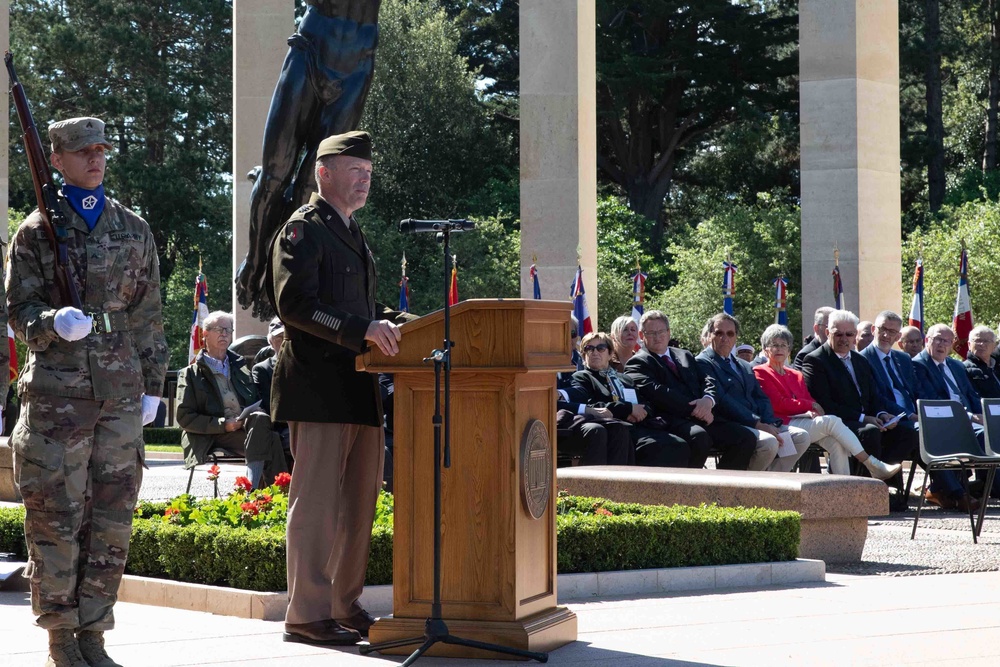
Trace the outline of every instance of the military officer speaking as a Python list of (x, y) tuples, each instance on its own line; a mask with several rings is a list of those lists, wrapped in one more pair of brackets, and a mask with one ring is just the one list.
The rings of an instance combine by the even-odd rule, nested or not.
[(142, 425), (153, 420), (164, 382), (168, 354), (162, 324), (158, 259), (150, 228), (142, 218), (104, 194), (103, 183), (108, 143), (101, 119), (74, 118), (49, 125), (52, 166), (62, 174), (64, 199), (59, 203), (67, 220), (70, 273), (82, 300), (83, 310), (62, 303), (55, 285), (55, 258), (37, 209), (23, 222), (12, 241), (6, 291), (11, 327), (28, 348), (28, 358), (17, 386), (23, 409), (10, 439), (14, 454), (15, 477), (26, 508), (25, 531), (32, 606), (38, 625), (49, 631), (49, 667), (113, 667), (117, 665), (104, 650), (103, 633), (114, 626), (113, 608), (128, 553), (132, 519), (142, 475), (144, 451)]
[(386, 355), (397, 354), (400, 334), (394, 323), (377, 315), (375, 261), (352, 213), (365, 205), (372, 176), (371, 141), (367, 132), (352, 132), (329, 137), (319, 144), (314, 171), (319, 191), (280, 228), (272, 241), (267, 282), (277, 314), (285, 324), (285, 337), (277, 358), (272, 387), (272, 420), (289, 422), (291, 452), (296, 462), (290, 488), (287, 527), (287, 569), (289, 600), (285, 625), (284, 641), (318, 644), (353, 644), (366, 634), (374, 620), (359, 604), (367, 564), (375, 506), (382, 479), (384, 448), (380, 395), (376, 376), (355, 370), (355, 358), (371, 341)]

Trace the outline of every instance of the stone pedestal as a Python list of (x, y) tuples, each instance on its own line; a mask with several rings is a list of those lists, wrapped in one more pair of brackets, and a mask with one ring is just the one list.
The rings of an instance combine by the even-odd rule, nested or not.
[(521, 297), (532, 299), (532, 284), (526, 270), (535, 254), (538, 258), (538, 270), (543, 299), (567, 299), (580, 255), (588, 306), (593, 323), (597, 328), (596, 210), (597, 164), (596, 155), (596, 104), (595, 7), (592, 0), (522, 0), (520, 4), (520, 186), (521, 254)]
[[(234, 4), (233, 53), (233, 263), (234, 272), (246, 255), (249, 245), (249, 204), (252, 185), (246, 178), (247, 173), (261, 161), (264, 128), (271, 99), (288, 46), (286, 40), (295, 30), (293, 0), (236, 0)], [(233, 284), (229, 286), (233, 292), (234, 324), (238, 336), (267, 333), (267, 324), (258, 320), (239, 307)]]
[(835, 244), (839, 246), (847, 309), (870, 321), (882, 309), (901, 309), (901, 276), (898, 12), (896, 0), (799, 0), (800, 55), (803, 332), (811, 331), (813, 310), (833, 303), (831, 271)]

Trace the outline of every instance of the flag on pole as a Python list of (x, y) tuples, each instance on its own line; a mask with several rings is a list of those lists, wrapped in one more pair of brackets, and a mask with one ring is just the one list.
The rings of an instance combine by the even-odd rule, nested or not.
[(913, 280), (913, 297), (907, 325), (917, 327), (922, 333), (924, 330), (924, 319), (923, 312), (924, 296), (923, 273), (922, 259), (918, 258), (916, 264)]
[(536, 267), (537, 257), (533, 255), (532, 260), (532, 264), (529, 270), (529, 275), (533, 283), (533, 298), (537, 300), (541, 300), (541, 291)]
[(723, 311), (729, 315), (733, 315), (733, 299), (735, 291), (735, 274), (737, 269), (736, 265), (729, 260), (723, 262), (724, 270), (724, 276), (722, 288), (723, 292)]
[(973, 318), (967, 277), (968, 269), (968, 262), (967, 253), (963, 240), (960, 258), (960, 274), (953, 318), (953, 328), (957, 337), (953, 349), (963, 360), (966, 356), (968, 351), (968, 338), (973, 326)]
[(452, 255), (453, 267), (451, 278), (451, 282), (448, 295), (448, 305), (453, 306), (459, 302), (458, 291), (457, 264), (457, 255)]
[(402, 257), (401, 266), (401, 280), (399, 284), (400, 288), (398, 310), (402, 312), (409, 312), (409, 293), (408, 278), (406, 274), (407, 261), (406, 263), (405, 252)]
[(201, 271), (202, 266), (199, 260), (199, 271), (196, 278), (194, 297), (193, 315), (189, 345), (189, 364), (192, 363), (203, 346), (204, 334), (204, 322), (209, 314), (207, 302), (207, 282)]
[(788, 321), (786, 309), (787, 299), (787, 291), (788, 281), (784, 276), (780, 276), (772, 281), (775, 286), (775, 306), (776, 310), (775, 323), (781, 325), (787, 326)]
[(835, 261), (835, 266), (832, 272), (833, 280), (833, 284), (834, 304), (836, 309), (841, 310), (846, 309), (842, 279), (839, 267), (839, 249), (835, 249), (834, 253)]
[(17, 379), (18, 375), (18, 361), (16, 352), (15, 337), (14, 331), (8, 323), (7, 328), (8, 332), (9, 358), (9, 381), (13, 381)]
[(593, 332), (593, 328), (586, 302), (584, 285), (582, 277), (582, 269), (579, 264), (571, 288), (571, 292), (570, 296), (573, 301), (573, 313), (579, 323), (580, 329), (578, 333), (580, 338), (589, 333)]
[(632, 317), (638, 326), (644, 311), (645, 283), (649, 275), (642, 272), (637, 258), (636, 271), (632, 276), (633, 286), (633, 296)]

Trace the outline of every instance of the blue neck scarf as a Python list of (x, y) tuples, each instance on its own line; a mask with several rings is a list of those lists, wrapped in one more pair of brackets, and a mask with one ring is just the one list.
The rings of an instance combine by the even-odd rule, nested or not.
[(103, 210), (106, 200), (103, 185), (93, 190), (84, 189), (73, 185), (65, 184), (61, 190), (71, 206), (86, 222), (89, 230), (93, 230)]

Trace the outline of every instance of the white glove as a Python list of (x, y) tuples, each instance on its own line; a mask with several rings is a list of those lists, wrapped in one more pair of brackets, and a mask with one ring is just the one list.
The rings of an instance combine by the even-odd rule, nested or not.
[(143, 394), (141, 398), (142, 408), (142, 423), (144, 426), (153, 422), (156, 417), (160, 402), (159, 398)]
[(87, 336), (92, 331), (92, 317), (87, 315), (77, 308), (71, 307), (62, 307), (55, 313), (53, 326), (57, 334), (67, 341), (77, 341)]

